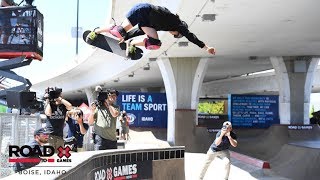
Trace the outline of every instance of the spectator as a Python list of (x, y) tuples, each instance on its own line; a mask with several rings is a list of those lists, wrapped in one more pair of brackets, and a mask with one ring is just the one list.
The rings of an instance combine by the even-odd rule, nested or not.
[[(55, 148), (56, 152), (59, 147), (64, 147), (63, 132), (63, 131), (65, 120), (67, 110), (71, 110), (73, 108), (72, 107), (71, 103), (66, 100), (62, 98), (62, 94), (61, 93), (58, 89), (48, 88), (45, 96), (46, 100), (45, 113), (47, 117), (46, 124), (47, 128), (52, 131), (51, 135), (50, 133), (49, 144)], [(56, 97), (50, 97), (53, 93)]]
[[(33, 149), (37, 146), (39, 146), (41, 151), (42, 153), (43, 151), (43, 145), (47, 143), (48, 143), (49, 133), (51, 132), (47, 129), (45, 128), (41, 128), (34, 131), (34, 139), (27, 144), (29, 146)], [(32, 167), (35, 166), (40, 163), (41, 157), (40, 159), (40, 155), (35, 153), (34, 156), (28, 158), (35, 158), (39, 159), (39, 162), (22, 163), (20, 162), (15, 163), (14, 170), (15, 172), (19, 172), (21, 171)], [(24, 148), (24, 154), (29, 154), (28, 149)]]
[(129, 117), (127, 115), (126, 111), (123, 111), (121, 117), (120, 115), (120, 120), (119, 118), (121, 125), (121, 139), (128, 140), (129, 136)]
[(74, 110), (68, 111), (67, 115), (68, 119), (67, 120), (67, 124), (68, 124), (70, 129), (69, 130), (68, 135), (69, 139), (71, 137), (75, 137), (76, 140), (75, 149), (76, 152), (82, 152), (83, 150), (83, 137), (86, 133), (89, 128), (89, 126), (88, 124), (83, 122), (83, 111), (80, 109), (76, 109)]
[[(3, 32), (2, 42), (0, 44), (7, 44), (8, 42), (9, 37), (11, 33), (11, 25), (12, 27), (10, 20), (11, 14), (11, 10), (9, 10), (5, 9), (0, 11), (0, 39), (2, 35)], [(1, 0), (1, 7), (5, 7), (16, 6), (15, 2), (12, 0)]]
[(92, 112), (89, 117), (88, 121), (90, 125), (94, 125), (94, 138), (95, 150), (117, 149), (116, 126), (116, 122), (117, 118), (119, 115), (119, 106), (115, 105), (116, 100), (119, 93), (115, 90), (108, 90), (107, 93), (106, 97), (103, 97), (104, 101), (97, 103), (99, 104), (92, 103), (91, 106)]

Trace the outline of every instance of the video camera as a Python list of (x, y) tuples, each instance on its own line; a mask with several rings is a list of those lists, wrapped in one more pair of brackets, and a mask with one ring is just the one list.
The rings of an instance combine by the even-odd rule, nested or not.
[(62, 88), (56, 88), (58, 87), (52, 88), (54, 87), (49, 87), (46, 89), (46, 93), (48, 94), (48, 97), (50, 101), (54, 101), (54, 99), (58, 98), (58, 96), (59, 98), (62, 92)]
[(110, 95), (115, 94), (116, 94), (118, 97), (119, 93), (118, 91), (113, 89), (109, 89), (105, 91), (104, 92), (100, 86), (96, 86), (95, 91), (99, 93), (98, 94), (97, 98), (94, 102), (96, 106), (98, 106), (102, 105), (105, 101)]

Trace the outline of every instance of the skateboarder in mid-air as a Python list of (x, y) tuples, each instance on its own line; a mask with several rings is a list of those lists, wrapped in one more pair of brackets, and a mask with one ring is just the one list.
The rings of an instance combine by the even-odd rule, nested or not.
[[(159, 49), (162, 43), (159, 39), (157, 31), (168, 31), (176, 38), (180, 38), (184, 36), (190, 41), (195, 44), (207, 51), (210, 54), (215, 54), (215, 49), (206, 45), (206, 44), (201, 41), (192, 33), (188, 30), (188, 26), (185, 22), (180, 19), (178, 15), (171, 13), (167, 8), (153, 5), (146, 3), (141, 3), (134, 6), (128, 13), (123, 23), (119, 26), (114, 25), (110, 27), (102, 28), (98, 28), (93, 31), (87, 36), (86, 40), (89, 44), (94, 41), (98, 34), (105, 32), (109, 33), (118, 38), (119, 38), (120, 42), (127, 40), (127, 49), (126, 54), (128, 55), (133, 50), (135, 46), (144, 46), (146, 49), (153, 50)], [(133, 40), (130, 38), (137, 36), (146, 34), (148, 38)], [(138, 24), (139, 29), (135, 29), (128, 31), (136, 25)]]

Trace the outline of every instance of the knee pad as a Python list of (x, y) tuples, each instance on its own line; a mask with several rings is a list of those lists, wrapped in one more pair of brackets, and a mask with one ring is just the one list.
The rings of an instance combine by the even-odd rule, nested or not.
[(110, 29), (110, 33), (114, 36), (118, 38), (125, 38), (127, 35), (127, 33), (122, 26), (115, 26)]
[(149, 37), (144, 39), (145, 48), (151, 50), (155, 50), (159, 49), (162, 44), (160, 40), (156, 39), (153, 38), (148, 36)]

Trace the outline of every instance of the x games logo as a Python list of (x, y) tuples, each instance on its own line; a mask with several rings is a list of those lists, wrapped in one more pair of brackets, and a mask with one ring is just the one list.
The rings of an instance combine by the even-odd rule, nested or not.
[(60, 146), (57, 150), (59, 151), (57, 155), (58, 155), (59, 158), (62, 158), (64, 155), (67, 159), (68, 158), (71, 156), (70, 150), (71, 152), (71, 148), (68, 146), (64, 148)]
[(33, 147), (26, 145), (20, 147), (15, 145), (10, 145), (9, 148), (9, 162), (31, 163), (47, 162), (71, 162), (71, 159), (69, 159), (71, 155), (70, 150), (71, 152), (71, 148), (69, 146), (65, 147), (66, 148), (60, 146), (57, 150), (58, 151), (57, 156), (60, 157), (55, 160), (55, 159), (51, 157), (54, 155), (54, 147), (50, 146), (41, 146), (43, 147), (37, 146)]

